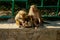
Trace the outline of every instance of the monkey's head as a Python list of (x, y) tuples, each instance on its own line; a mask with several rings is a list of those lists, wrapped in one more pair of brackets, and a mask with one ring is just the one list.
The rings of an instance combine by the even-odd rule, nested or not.
[(37, 10), (37, 6), (35, 5), (31, 5), (29, 10), (29, 14), (27, 15), (34, 15), (35, 14)]
[(27, 12), (25, 10), (21, 10), (17, 13), (19, 13), (20, 18), (24, 18), (26, 16)]
[(30, 8), (32, 8), (33, 11), (36, 11), (37, 10), (37, 6), (35, 5), (31, 5)]

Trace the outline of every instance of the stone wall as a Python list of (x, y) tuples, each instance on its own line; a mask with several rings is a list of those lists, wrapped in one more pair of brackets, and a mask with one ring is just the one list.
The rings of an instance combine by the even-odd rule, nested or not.
[(0, 40), (60, 40), (60, 29), (46, 29), (48, 28), (38, 29), (36, 30), (32, 28), (33, 29), (29, 28), (24, 28), (26, 29), (0, 29)]

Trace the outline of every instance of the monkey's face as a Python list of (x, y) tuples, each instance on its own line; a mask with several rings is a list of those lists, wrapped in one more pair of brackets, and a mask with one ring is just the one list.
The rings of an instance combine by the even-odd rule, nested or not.
[(20, 11), (19, 14), (20, 18), (24, 18), (26, 16), (26, 12), (24, 11)]
[(33, 15), (33, 17), (36, 13), (37, 7), (35, 5), (31, 5), (29, 10), (29, 14), (27, 15)]
[(20, 18), (25, 19), (26, 15), (27, 14), (22, 14), (21, 13)]
[(37, 8), (36, 5), (33, 5), (29, 8), (31, 8), (33, 12), (36, 12)]

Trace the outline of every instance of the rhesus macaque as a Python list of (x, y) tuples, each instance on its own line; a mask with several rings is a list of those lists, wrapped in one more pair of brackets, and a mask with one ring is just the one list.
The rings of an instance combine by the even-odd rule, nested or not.
[(31, 5), (30, 8), (28, 15), (33, 15), (35, 17), (33, 18), (38, 18), (39, 22), (40, 22), (44, 21), (42, 19), (41, 14), (36, 6), (37, 5)]
[(32, 16), (34, 20), (31, 21), (35, 24), (35, 26), (41, 23), (42, 25), (42, 21), (43, 21), (40, 13), (36, 6), (37, 5), (31, 5), (29, 11), (28, 16)]
[(26, 13), (26, 11), (24, 10), (20, 10), (17, 14), (15, 18), (16, 23), (19, 27), (24, 26), (25, 19)]

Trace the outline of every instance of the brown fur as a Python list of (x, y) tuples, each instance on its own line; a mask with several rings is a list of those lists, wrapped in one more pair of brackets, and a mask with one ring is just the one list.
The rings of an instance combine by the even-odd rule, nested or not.
[(43, 21), (41, 15), (41, 14), (37, 8), (36, 5), (31, 5), (29, 11), (28, 15), (34, 16), (34, 18), (37, 18), (41, 23)]
[(16, 23), (19, 27), (20, 26), (24, 25), (24, 21), (25, 23), (24, 19), (25, 21), (26, 11), (24, 10), (20, 10), (17, 14), (15, 18)]
[(43, 20), (42, 19), (41, 14), (37, 8), (36, 5), (31, 5), (29, 11), (28, 16), (33, 16), (34, 21), (33, 19), (32, 21), (35, 26), (38, 26), (39, 22), (41, 24)]

